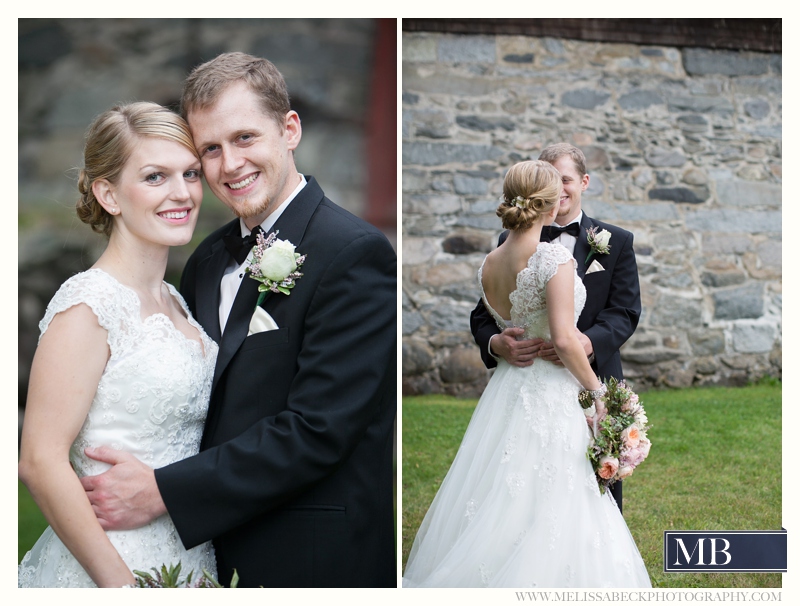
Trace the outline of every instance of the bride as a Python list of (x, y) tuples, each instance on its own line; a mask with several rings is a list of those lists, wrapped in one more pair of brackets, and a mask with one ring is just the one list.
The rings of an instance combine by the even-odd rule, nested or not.
[(484, 303), (501, 328), (512, 326), (525, 328), (524, 338), (540, 337), (553, 342), (563, 367), (543, 359), (526, 368), (514, 367), (501, 360), (476, 408), (455, 459), (421, 525), (410, 553), (403, 579), (403, 587), (650, 587), (649, 577), (635, 543), (610, 493), (601, 496), (586, 450), (591, 436), (578, 397), (581, 389), (589, 390), (597, 406), (605, 389), (592, 370), (576, 334), (575, 324), (586, 299), (586, 290), (576, 275), (574, 258), (560, 243), (539, 243), (542, 227), (556, 219), (562, 179), (552, 164), (536, 160), (518, 163), (509, 170), (504, 181), (504, 199), (496, 211), (505, 229), (511, 230), (506, 241), (486, 257), (477, 275)]
[(130, 452), (154, 469), (197, 453), (206, 415), (217, 347), (192, 317), (177, 290), (163, 281), (170, 246), (183, 245), (191, 240), (202, 198), (200, 162), (185, 121), (165, 108), (152, 103), (135, 103), (114, 108), (97, 117), (87, 133), (77, 212), (82, 221), (109, 237), (107, 248), (92, 268), (67, 280), (52, 299), (40, 324), (41, 338), (33, 361), (20, 450), (19, 473), (50, 525), (19, 566), (19, 587), (124, 587), (134, 583), (133, 571), (181, 563), (184, 573), (217, 572), (210, 542), (185, 551), (169, 516), (163, 515), (142, 529), (104, 532), (95, 515), (78, 477), (99, 474), (109, 466), (86, 457), (84, 449), (104, 445)]

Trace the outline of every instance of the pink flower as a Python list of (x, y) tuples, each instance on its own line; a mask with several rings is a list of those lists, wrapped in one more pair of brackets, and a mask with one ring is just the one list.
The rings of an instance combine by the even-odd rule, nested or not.
[(629, 465), (619, 468), (617, 475), (617, 479), (621, 480), (628, 477), (633, 474), (634, 467)]
[(615, 457), (605, 456), (599, 460), (599, 467), (597, 471), (598, 475), (602, 478), (608, 480), (614, 477), (618, 470), (619, 466), (619, 462)]
[(650, 451), (651, 443), (647, 437), (641, 437), (639, 443), (638, 447), (643, 456), (643, 459), (647, 457)]
[(623, 442), (626, 447), (631, 449), (635, 448), (639, 445), (640, 439), (640, 435), (638, 427), (635, 425), (631, 425), (623, 430), (621, 434), (621, 438)]
[(624, 449), (621, 454), (620, 461), (620, 465), (624, 467), (629, 466), (633, 468), (639, 465), (644, 460), (645, 456), (643, 452), (638, 448), (634, 448), (632, 449)]
[(628, 396), (622, 403), (620, 409), (624, 412), (628, 412), (634, 409), (638, 403), (639, 399), (637, 393), (628, 390), (627, 395)]

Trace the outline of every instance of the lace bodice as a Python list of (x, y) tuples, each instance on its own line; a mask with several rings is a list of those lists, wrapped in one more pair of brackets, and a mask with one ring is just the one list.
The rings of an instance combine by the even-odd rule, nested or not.
[[(106, 470), (109, 465), (87, 458), (84, 453), (85, 447), (106, 445), (132, 454), (153, 468), (158, 468), (198, 453), (206, 417), (218, 347), (191, 316), (184, 300), (171, 284), (167, 287), (186, 313), (189, 322), (199, 333), (200, 341), (188, 338), (163, 314), (155, 314), (143, 319), (137, 294), (100, 269), (92, 269), (68, 279), (52, 299), (39, 326), (42, 336), (56, 315), (78, 304), (87, 304), (95, 314), (100, 325), (107, 330), (110, 355), (85, 421), (70, 450), (70, 460), (78, 476), (95, 475)], [(166, 514), (135, 530), (108, 531), (107, 535), (130, 569), (149, 571), (151, 567), (181, 563), (184, 575), (193, 570), (195, 579), (204, 570), (216, 574), (214, 552), (210, 542), (185, 550), (170, 516)], [(19, 587), (94, 587), (94, 583), (51, 528), (47, 529), (19, 565)]]
[(129, 452), (152, 467), (157, 468), (197, 453), (206, 416), (218, 346), (190, 315), (184, 300), (174, 287), (167, 284), (170, 292), (186, 311), (190, 324), (198, 330), (201, 342), (188, 338), (175, 327), (167, 316), (158, 313), (142, 319), (137, 294), (100, 269), (92, 269), (68, 279), (52, 299), (39, 326), (42, 336), (56, 314), (82, 303), (88, 305), (96, 315), (100, 325), (107, 330), (110, 358), (101, 378), (87, 417), (70, 451), (70, 460), (79, 476), (98, 474), (108, 465), (87, 458), (83, 453), (85, 447), (104, 445)]
[[(559, 265), (570, 262), (575, 266), (575, 261), (566, 248), (559, 243), (550, 243), (540, 242), (535, 252), (529, 259), (527, 265), (516, 277), (516, 289), (508, 295), (511, 303), (511, 316), (510, 321), (505, 320), (491, 307), (484, 292), (482, 278), (483, 262), (478, 272), (478, 279), (480, 290), (484, 304), (501, 329), (512, 326), (525, 328), (524, 338), (538, 337), (550, 341), (550, 333), (546, 304), (546, 285), (556, 273)], [(574, 283), (574, 320), (576, 324), (586, 300), (586, 289), (576, 273)]]

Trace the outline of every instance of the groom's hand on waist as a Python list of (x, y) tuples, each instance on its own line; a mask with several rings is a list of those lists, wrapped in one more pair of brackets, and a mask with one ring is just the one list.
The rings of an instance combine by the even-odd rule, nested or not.
[(83, 477), (80, 480), (100, 524), (104, 530), (123, 530), (141, 527), (167, 511), (157, 486), (153, 469), (148, 466), (129, 453), (115, 450), (105, 446), (95, 448), (86, 448), (85, 453), (90, 458), (111, 464), (111, 468), (100, 475)]
[(524, 333), (524, 329), (517, 327), (509, 327), (502, 332), (492, 337), (489, 342), (489, 353), (495, 357), (503, 359), (511, 365), (521, 367), (526, 367), (532, 365), (544, 340), (538, 338), (518, 340)]

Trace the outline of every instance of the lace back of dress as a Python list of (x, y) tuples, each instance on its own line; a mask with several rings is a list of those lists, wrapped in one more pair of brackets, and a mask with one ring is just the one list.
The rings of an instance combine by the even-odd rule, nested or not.
[[(557, 273), (559, 265), (570, 262), (575, 266), (574, 260), (565, 247), (557, 243), (540, 243), (524, 269), (516, 277), (516, 288), (509, 296), (511, 304), (511, 325), (525, 328), (524, 338), (542, 338), (549, 341), (550, 335), (546, 302), (546, 289), (548, 281)], [(483, 290), (482, 275), (483, 263), (478, 273), (478, 279), (484, 304), (501, 329), (508, 325), (505, 321), (489, 304)], [(575, 282), (575, 323), (585, 302), (585, 288), (576, 275)]]

